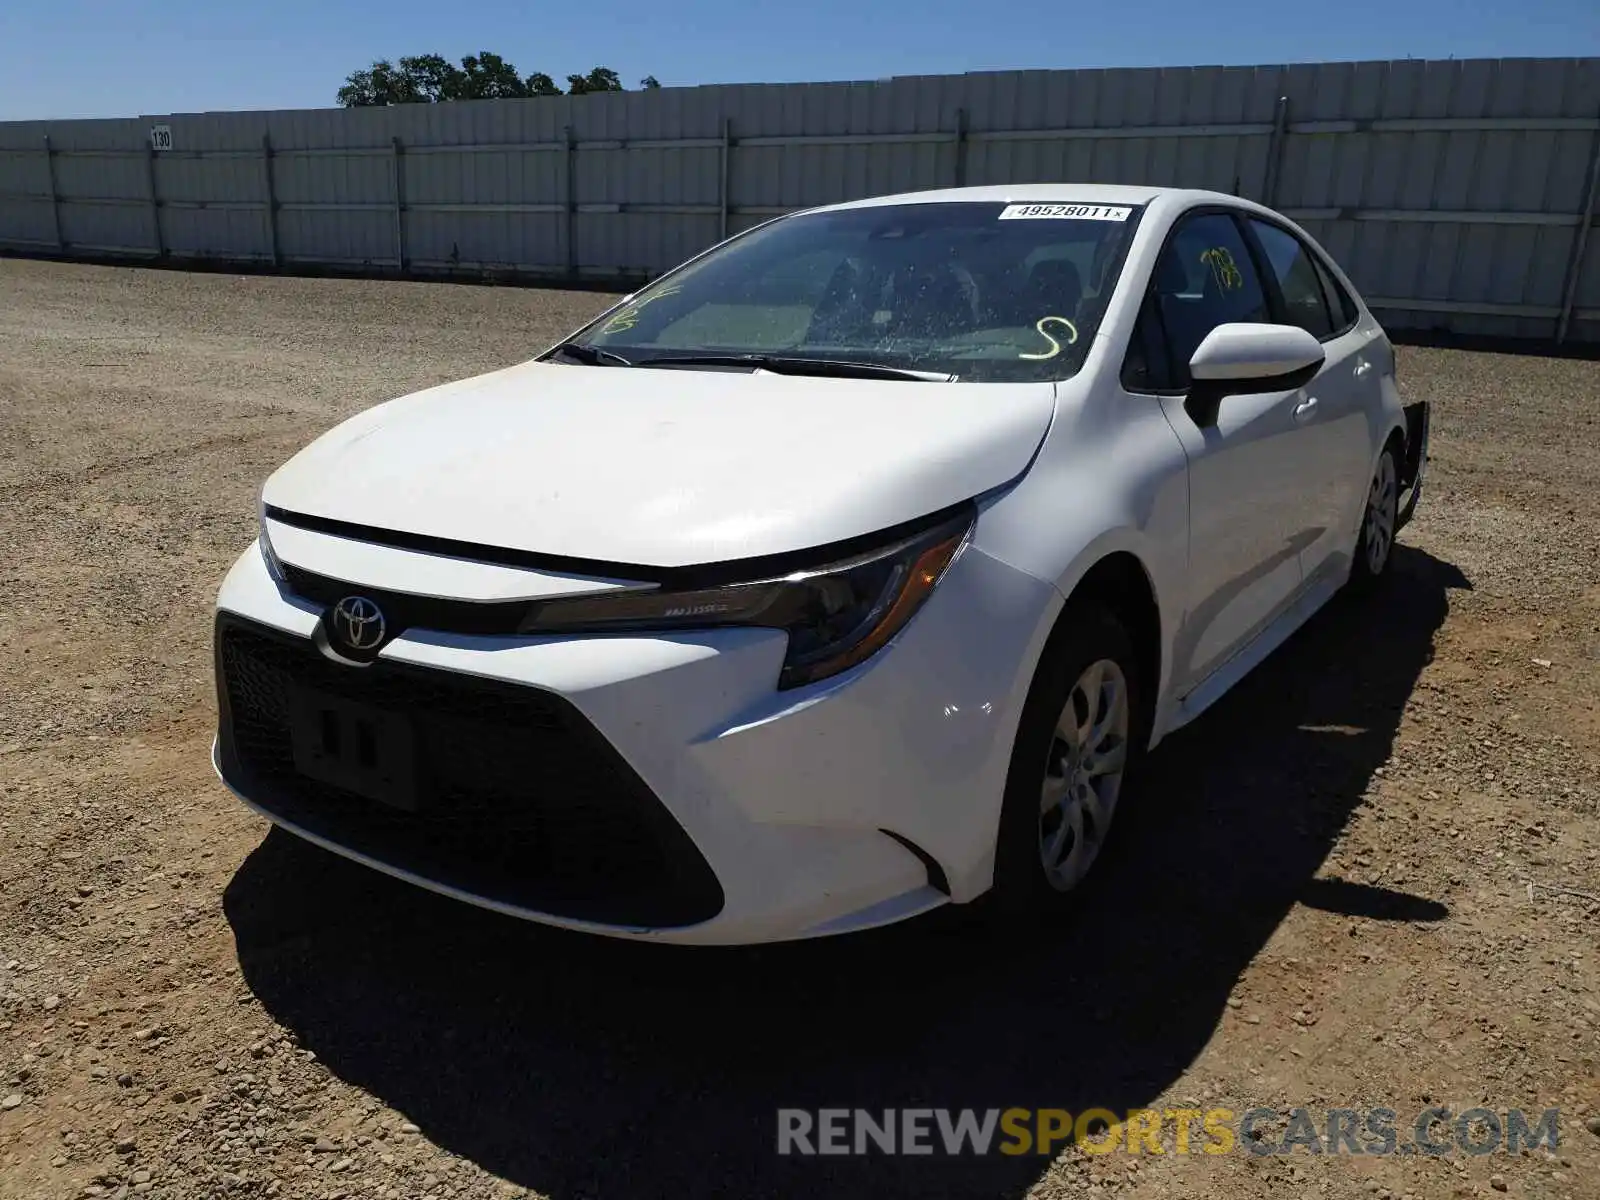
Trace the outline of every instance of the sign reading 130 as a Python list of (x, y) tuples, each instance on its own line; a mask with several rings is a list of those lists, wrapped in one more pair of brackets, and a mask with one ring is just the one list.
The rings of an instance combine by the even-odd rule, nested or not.
[(167, 151), (173, 148), (172, 132), (169, 125), (156, 125), (151, 128), (150, 133), (151, 147), (157, 151)]

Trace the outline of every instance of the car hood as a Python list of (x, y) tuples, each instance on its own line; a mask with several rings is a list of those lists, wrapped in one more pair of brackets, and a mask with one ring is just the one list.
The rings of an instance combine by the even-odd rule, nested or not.
[(418, 393), (369, 409), (323, 435), (272, 475), (262, 493), (265, 504), (297, 513), (412, 534), (609, 563), (677, 567), (811, 548), (911, 520), (1008, 482), (1025, 471), (1048, 427), (1055, 406), (1053, 385), (931, 383), (782, 376), (759, 372), (525, 364)]

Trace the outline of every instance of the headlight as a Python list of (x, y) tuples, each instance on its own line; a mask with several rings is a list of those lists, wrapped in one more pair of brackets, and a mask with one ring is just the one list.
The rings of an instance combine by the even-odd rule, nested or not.
[(968, 538), (976, 513), (966, 508), (960, 514), (933, 527), (827, 565), (765, 579), (547, 601), (536, 606), (521, 626), (528, 633), (615, 632), (743, 625), (784, 629), (790, 637), (778, 687), (791, 688), (832, 676), (867, 659), (890, 640), (921, 607)]
[(265, 564), (272, 578), (281, 582), (284, 577), (281, 565), (276, 555), (271, 542), (265, 510), (264, 487), (258, 498), (258, 541)]

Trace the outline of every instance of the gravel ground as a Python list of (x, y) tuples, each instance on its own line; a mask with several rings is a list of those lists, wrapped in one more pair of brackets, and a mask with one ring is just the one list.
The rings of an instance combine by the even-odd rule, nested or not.
[[(375, 400), (520, 359), (605, 303), (599, 295), (444, 285), (253, 278), (0, 260), (0, 1195), (383, 1197), (806, 1195), (1262, 1197), (1600, 1197), (1600, 363), (1403, 348), (1401, 387), (1436, 406), (1431, 486), (1380, 599), (1332, 606), (1222, 704), (1158, 751), (1143, 808), (1129, 814), (1074, 923), (1022, 945), (993, 944), (945, 916), (866, 937), (757, 951), (685, 952), (571, 936), (512, 922), (399, 885), (274, 833), (225, 794), (212, 775), (209, 606), (225, 566), (250, 539), (259, 480), (316, 432)], [(1562, 1110), (1558, 1150), (1513, 1156), (1091, 1154), (1079, 1146), (1050, 1157), (782, 1159), (773, 1154), (776, 1106), (1349, 1107), (1392, 1106), (1404, 1124), (1429, 1105)]]

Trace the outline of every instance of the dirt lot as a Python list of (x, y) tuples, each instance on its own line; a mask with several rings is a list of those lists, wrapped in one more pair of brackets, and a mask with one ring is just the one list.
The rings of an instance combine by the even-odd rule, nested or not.
[[(1402, 388), (1436, 405), (1431, 487), (1380, 601), (1330, 608), (1230, 698), (1156, 754), (1148, 799), (1132, 813), (1075, 922), (1021, 946), (992, 944), (943, 916), (867, 937), (758, 951), (690, 952), (593, 940), (529, 927), (406, 888), (274, 833), (227, 796), (212, 776), (209, 604), (226, 566), (252, 536), (256, 488), (273, 466), (334, 420), (390, 395), (517, 360), (604, 303), (595, 295), (454, 286), (230, 277), (0, 260), (0, 1195), (377, 1197), (814, 1195), (1256, 1197), (1600, 1197), (1600, 363), (1403, 349)], [(1036, 1107), (1393, 1107), (1405, 1143), (1416, 1115), (1433, 1105), (1561, 1110), (1559, 1149), (1515, 1155), (1093, 1154), (1078, 1146), (1047, 1157), (778, 1159), (776, 1107)]]

